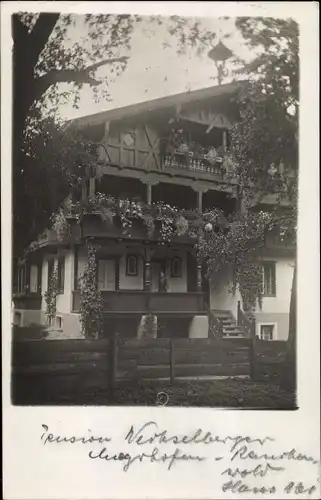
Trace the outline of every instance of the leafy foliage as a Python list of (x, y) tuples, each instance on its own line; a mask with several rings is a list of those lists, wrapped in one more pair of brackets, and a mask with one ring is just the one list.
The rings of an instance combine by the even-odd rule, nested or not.
[[(23, 250), (47, 225), (50, 217), (57, 209), (67, 194), (68, 187), (77, 187), (79, 179), (83, 178), (82, 168), (88, 152), (80, 137), (70, 137), (68, 131), (57, 123), (57, 110), (60, 105), (71, 102), (77, 108), (80, 97), (80, 90), (84, 85), (92, 89), (95, 99), (110, 100), (109, 84), (125, 70), (129, 59), (132, 35), (138, 27), (143, 27), (144, 35), (151, 38), (156, 27), (166, 22), (169, 37), (178, 50), (182, 51), (197, 47), (201, 50), (215, 39), (215, 33), (207, 30), (196, 20), (174, 16), (168, 19), (155, 16), (143, 18), (137, 15), (91, 14), (80, 16), (71, 14), (18, 12), (12, 16), (13, 48), (13, 81), (14, 85), (13, 170), (14, 196), (13, 202), (14, 222), (14, 252), (16, 257), (21, 256)], [(108, 74), (100, 72), (100, 68), (107, 65), (109, 70)]]
[(97, 288), (97, 274), (96, 251), (94, 247), (89, 245), (88, 248), (88, 259), (86, 267), (83, 274), (80, 279), (80, 320), (82, 327), (82, 333), (89, 338), (99, 338), (103, 332), (103, 318), (102, 314), (103, 308), (103, 300), (101, 292)]
[(157, 320), (156, 316), (150, 313), (143, 317), (142, 322), (142, 332), (141, 337), (144, 338), (153, 338), (157, 337)]

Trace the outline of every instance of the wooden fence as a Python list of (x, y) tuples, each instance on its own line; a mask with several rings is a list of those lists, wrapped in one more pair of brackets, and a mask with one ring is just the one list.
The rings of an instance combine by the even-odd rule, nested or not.
[(212, 339), (140, 339), (126, 340), (120, 339), (117, 343), (118, 347), (117, 357), (118, 363), (117, 376), (121, 379), (140, 379), (169, 378), (173, 381), (177, 377), (226, 376), (250, 375), (250, 343), (248, 339), (226, 339), (219, 341)]
[[(149, 379), (165, 379), (173, 382), (177, 379), (189, 377), (238, 376), (253, 376), (253, 347), (250, 339), (242, 338), (234, 339), (129, 339), (116, 338), (99, 340), (52, 340), (14, 341), (12, 345), (12, 392), (13, 404), (39, 404), (43, 401), (54, 404), (58, 400), (68, 399), (76, 401), (86, 393), (91, 393), (109, 391), (113, 384), (125, 381), (143, 381)], [(276, 353), (284, 351), (284, 344), (260, 341), (257, 345), (258, 353), (255, 357), (259, 362), (261, 358), (265, 362), (278, 357)]]

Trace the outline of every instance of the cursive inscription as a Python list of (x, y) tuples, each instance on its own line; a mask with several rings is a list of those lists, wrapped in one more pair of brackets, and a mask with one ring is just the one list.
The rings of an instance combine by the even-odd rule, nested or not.
[[(90, 460), (109, 464), (119, 464), (124, 472), (145, 463), (163, 464), (169, 472), (178, 464), (190, 462), (197, 464), (206, 462), (210, 464), (211, 470), (222, 479), (221, 491), (227, 495), (236, 494), (272, 495), (281, 492), (296, 497), (309, 496), (316, 492), (318, 479), (312, 484), (306, 484), (299, 478), (295, 481), (289, 480), (288, 464), (292, 462), (305, 464), (311, 467), (320, 463), (317, 459), (294, 448), (284, 451), (278, 450), (276, 440), (270, 436), (261, 437), (245, 435), (218, 435), (211, 431), (199, 428), (187, 433), (172, 433), (166, 428), (160, 428), (156, 421), (150, 420), (138, 426), (132, 425), (117, 437), (96, 435), (89, 429), (82, 435), (65, 435), (52, 431), (47, 424), (43, 424), (40, 439), (43, 445), (70, 445), (79, 444), (90, 447), (87, 455)], [(278, 474), (278, 481), (273, 481)]]
[(109, 454), (106, 448), (103, 448), (99, 453), (95, 453), (92, 451), (89, 452), (89, 458), (94, 459), (99, 459), (109, 461), (120, 461), (125, 462), (123, 466), (123, 471), (127, 472), (130, 466), (135, 462), (142, 462), (147, 460), (152, 463), (156, 462), (160, 462), (168, 464), (168, 470), (170, 470), (176, 461), (204, 461), (206, 457), (194, 456), (189, 454), (187, 455), (183, 453), (180, 449), (176, 448), (176, 450), (171, 454), (164, 453), (162, 454), (156, 446), (150, 454), (144, 452), (136, 455), (132, 455), (128, 453)]
[[(44, 424), (41, 425), (45, 431), (41, 436), (41, 441), (42, 439), (44, 446), (48, 443), (56, 443), (58, 444), (63, 443), (76, 444), (74, 443), (89, 444), (96, 443), (103, 444), (112, 440), (108, 437), (103, 437), (99, 436), (99, 437), (91, 435), (89, 436), (64, 436), (56, 435), (50, 432), (48, 426)], [(88, 432), (91, 433), (91, 431), (89, 428)]]
[(191, 435), (169, 435), (167, 430), (158, 431), (158, 427), (157, 423), (153, 421), (149, 421), (136, 430), (132, 425), (124, 440), (131, 444), (145, 445), (148, 444), (158, 444), (158, 445), (170, 443), (177, 444), (201, 444), (208, 445), (216, 443), (226, 444), (230, 442), (232, 443), (231, 452), (239, 445), (244, 442), (249, 443), (258, 443), (262, 445), (268, 441), (273, 441), (273, 438), (269, 437), (265, 437), (264, 439), (254, 438), (247, 436), (237, 436), (233, 437), (229, 436), (223, 438), (219, 436), (215, 436), (211, 432), (198, 429)]

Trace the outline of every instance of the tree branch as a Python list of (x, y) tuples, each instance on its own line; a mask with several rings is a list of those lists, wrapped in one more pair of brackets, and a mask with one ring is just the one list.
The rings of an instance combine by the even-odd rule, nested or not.
[(81, 70), (68, 69), (62, 70), (53, 70), (41, 77), (35, 79), (35, 93), (34, 100), (39, 99), (50, 86), (59, 83), (75, 83), (88, 84), (94, 86), (100, 85), (101, 81), (97, 80), (89, 74), (97, 69), (97, 68), (106, 64), (111, 64), (115, 62), (125, 62), (129, 57), (123, 57), (108, 59), (101, 61)]

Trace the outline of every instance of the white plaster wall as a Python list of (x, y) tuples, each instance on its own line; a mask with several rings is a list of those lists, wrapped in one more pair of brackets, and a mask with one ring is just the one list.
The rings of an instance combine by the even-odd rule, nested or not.
[(126, 290), (143, 290), (144, 286), (144, 282), (143, 278), (144, 274), (144, 265), (143, 260), (141, 254), (138, 260), (138, 276), (126, 276), (126, 263), (127, 255), (133, 254), (137, 255), (137, 252), (132, 252), (128, 251), (128, 253), (123, 255), (120, 259), (119, 264), (119, 288)]
[[(71, 294), (73, 287), (73, 280), (74, 258), (74, 250), (68, 250), (59, 253), (59, 256), (65, 256), (65, 266), (64, 289), (64, 293), (57, 296), (57, 303), (56, 307), (57, 309), (57, 313), (61, 312), (62, 313), (70, 313), (71, 311), (72, 298)], [(57, 264), (57, 261), (54, 263)]]
[(199, 315), (200, 316), (194, 316), (190, 324), (189, 331), (189, 338), (207, 338), (208, 336), (208, 331), (209, 325), (208, 320), (208, 316), (202, 315), (203, 316)]
[(166, 268), (166, 274), (168, 286), (168, 292), (176, 293), (183, 292), (187, 292), (187, 264), (186, 253), (175, 252), (175, 256), (182, 258), (182, 277), (171, 277), (171, 259), (168, 260)]
[[(276, 297), (263, 297), (262, 311), (257, 306), (257, 312), (272, 313), (289, 313), (290, 301), (294, 268), (294, 259), (284, 258), (279, 258), (276, 262)], [(268, 261), (273, 261), (273, 259), (265, 259)]]

